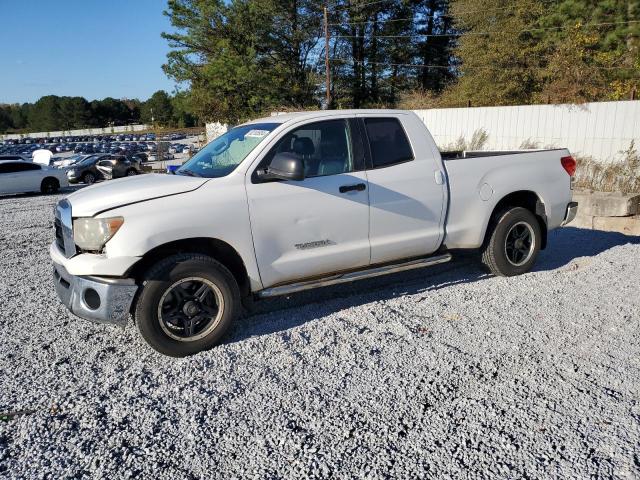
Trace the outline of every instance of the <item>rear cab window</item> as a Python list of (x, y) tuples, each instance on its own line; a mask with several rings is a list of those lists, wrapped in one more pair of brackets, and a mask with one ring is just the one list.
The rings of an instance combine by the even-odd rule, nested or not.
[(390, 118), (371, 117), (363, 119), (366, 133), (370, 147), (372, 168), (381, 168), (413, 160), (414, 156), (407, 136), (399, 119), (391, 117)]

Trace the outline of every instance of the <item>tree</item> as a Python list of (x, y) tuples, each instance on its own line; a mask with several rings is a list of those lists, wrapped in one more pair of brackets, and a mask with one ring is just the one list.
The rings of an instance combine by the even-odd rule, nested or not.
[(29, 111), (28, 117), (29, 127), (36, 131), (53, 131), (58, 130), (61, 126), (60, 121), (61, 115), (59, 97), (53, 95), (49, 95), (40, 98), (32, 107)]
[(544, 32), (537, 30), (538, 22), (545, 10), (545, 6), (541, 0), (454, 0), (452, 6), (456, 26), (462, 33), (458, 41), (454, 52), (459, 62), (459, 80), (446, 94), (448, 103), (464, 104), (469, 100), (475, 105), (503, 105), (531, 103), (539, 90), (541, 71), (544, 65), (545, 44), (540, 40)]
[(154, 93), (147, 101), (142, 104), (141, 109), (141, 118), (144, 123), (156, 123), (162, 125), (167, 125), (171, 123), (173, 114), (173, 108), (171, 100), (168, 94), (163, 90), (159, 90)]
[(184, 91), (177, 91), (171, 99), (173, 115), (172, 122), (175, 126), (182, 128), (187, 127), (193, 127), (197, 125), (198, 121), (196, 117), (192, 112), (193, 110), (191, 102), (192, 100), (190, 92)]
[(89, 123), (91, 116), (91, 108), (89, 102), (85, 99), (81, 97), (60, 97), (59, 99), (60, 117), (59, 124), (62, 129), (66, 130), (82, 128), (86, 127)]
[(640, 72), (639, 44), (640, 32), (640, 0), (559, 0), (454, 0), (452, 10), (456, 24), (461, 32), (455, 51), (459, 66), (460, 76), (458, 82), (445, 95), (444, 104), (459, 105), (470, 101), (476, 105), (499, 105), (547, 102), (578, 102), (627, 98), (631, 90), (638, 87)]
[(321, 33), (317, 3), (310, 0), (240, 0), (225, 2), (219, 0), (207, 2), (192, 0), (169, 0), (167, 13), (176, 32), (163, 34), (173, 49), (168, 55), (167, 64), (163, 67), (166, 73), (177, 81), (190, 83), (195, 114), (202, 119), (234, 123), (274, 108), (290, 106), (302, 108), (315, 103), (314, 60), (311, 55)]
[(0, 133), (3, 133), (14, 127), (11, 114), (11, 106), (7, 105), (0, 105)]
[(131, 111), (124, 101), (110, 97), (108, 97), (101, 100), (95, 100), (90, 103), (91, 109), (92, 126), (103, 127), (101, 126), (116, 125), (124, 125), (129, 123), (133, 120)]
[(554, 101), (584, 101), (628, 98), (630, 91), (639, 86), (640, 66), (639, 40), (640, 36), (640, 0), (610, 1), (560, 0), (541, 19), (541, 25), (549, 29), (546, 38), (549, 54), (549, 65), (545, 72), (545, 85), (541, 97)]

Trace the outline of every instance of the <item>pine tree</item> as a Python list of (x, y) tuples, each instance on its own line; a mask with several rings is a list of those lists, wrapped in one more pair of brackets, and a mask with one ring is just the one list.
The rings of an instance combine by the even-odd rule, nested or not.
[(502, 105), (531, 103), (539, 89), (544, 50), (543, 33), (536, 29), (545, 7), (541, 0), (454, 0), (452, 7), (456, 27), (462, 32), (454, 51), (459, 63), (459, 79), (456, 85), (447, 92), (446, 101), (453, 104), (464, 104), (469, 101), (474, 105)]

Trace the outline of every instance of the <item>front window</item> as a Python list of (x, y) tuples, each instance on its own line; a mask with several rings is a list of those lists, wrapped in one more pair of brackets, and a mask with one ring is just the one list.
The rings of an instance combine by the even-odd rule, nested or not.
[(234, 128), (211, 142), (207, 145), (176, 171), (176, 174), (212, 178), (224, 177), (232, 172), (268, 135), (280, 125), (279, 123), (257, 123)]

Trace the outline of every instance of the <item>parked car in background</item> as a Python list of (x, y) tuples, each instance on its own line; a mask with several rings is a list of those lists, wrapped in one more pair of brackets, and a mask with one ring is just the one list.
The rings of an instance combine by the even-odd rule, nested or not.
[(154, 151), (153, 151), (149, 153), (148, 157), (148, 161), (150, 162), (161, 161), (172, 160), (176, 157), (172, 154), (167, 152), (162, 152), (158, 153)]
[(63, 171), (43, 165), (21, 160), (0, 160), (0, 195), (30, 192), (41, 192), (46, 194), (55, 193), (62, 187), (67, 187), (69, 184), (66, 176)]
[(142, 152), (137, 152), (130, 155), (131, 158), (136, 160), (140, 162), (140, 163), (144, 163), (148, 161), (148, 156), (146, 153)]
[(113, 179), (137, 175), (143, 173), (141, 166), (141, 162), (135, 157), (121, 155), (123, 156), (109, 156), (98, 161), (96, 167), (104, 179)]
[(110, 155), (107, 154), (93, 154), (70, 166), (66, 171), (67, 178), (70, 183), (77, 183), (81, 182), (87, 184), (93, 184), (98, 180), (103, 178), (101, 172), (97, 169), (96, 164), (101, 160)]
[(57, 168), (63, 168), (68, 167), (87, 157), (86, 155), (77, 154), (64, 158), (58, 158), (54, 157), (52, 160), (52, 165)]

